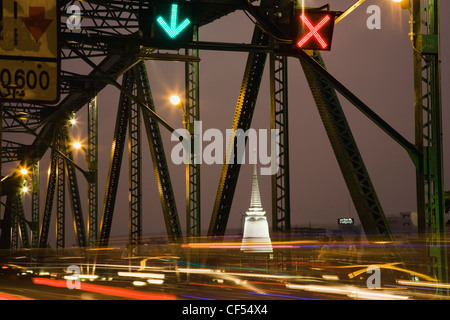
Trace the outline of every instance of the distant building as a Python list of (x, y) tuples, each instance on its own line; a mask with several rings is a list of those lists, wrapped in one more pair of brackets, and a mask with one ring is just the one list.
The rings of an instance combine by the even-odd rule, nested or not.
[(396, 238), (418, 238), (418, 221), (417, 212), (402, 212), (395, 215), (386, 216), (387, 221), (392, 233), (394, 234)]
[(327, 232), (326, 228), (320, 227), (316, 227), (318, 228), (310, 227), (294, 226), (291, 228), (291, 232), (292, 236), (297, 237), (306, 237), (312, 239), (322, 239), (327, 233)]

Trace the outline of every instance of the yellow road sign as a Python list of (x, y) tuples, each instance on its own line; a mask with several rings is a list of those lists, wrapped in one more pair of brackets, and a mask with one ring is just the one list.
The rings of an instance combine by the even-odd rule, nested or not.
[(0, 101), (24, 101), (53, 103), (57, 101), (59, 97), (60, 54), (59, 45), (59, 8), (56, 0), (14, 0), (4, 1), (0, 0), (1, 8), (0, 26), (1, 30), (0, 43)]

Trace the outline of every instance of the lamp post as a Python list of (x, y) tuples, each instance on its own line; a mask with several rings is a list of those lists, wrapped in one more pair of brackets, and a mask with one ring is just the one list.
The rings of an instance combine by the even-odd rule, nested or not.
[(186, 109), (183, 103), (180, 98), (176, 95), (172, 95), (170, 98), (171, 103), (183, 111), (183, 125), (186, 130), (188, 130), (188, 122)]
[(183, 111), (183, 126), (186, 131), (186, 146), (188, 148), (186, 154), (186, 232), (187, 232), (186, 236), (188, 239), (191, 235), (191, 230), (190, 207), (190, 164), (192, 148), (192, 143), (189, 125), (188, 120), (188, 114), (184, 105), (181, 99), (176, 95), (172, 95), (170, 98), (171, 103)]
[(392, 1), (400, 5), (402, 9), (410, 9), (411, 7), (410, 0), (394, 0)]

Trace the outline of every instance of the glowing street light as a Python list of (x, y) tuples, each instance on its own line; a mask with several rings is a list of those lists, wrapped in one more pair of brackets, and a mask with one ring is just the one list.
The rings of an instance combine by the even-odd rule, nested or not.
[(411, 7), (411, 5), (410, 0), (394, 0), (392, 1), (400, 5), (402, 9), (410, 9)]
[(68, 121), (68, 122), (70, 126), (72, 126), (76, 125), (77, 122), (76, 118), (76, 114), (74, 113), (73, 112)]
[[(186, 210), (187, 224), (189, 220), (190, 210), (189, 201), (190, 201), (189, 197), (190, 197), (189, 193), (190, 183), (189, 177), (190, 173), (190, 164), (189, 166), (190, 158), (190, 154), (192, 151), (192, 147), (193, 145), (189, 142), (190, 138), (189, 137), (190, 135), (188, 131), (189, 129), (188, 119), (188, 115), (181, 99), (176, 95), (172, 95), (170, 98), (171, 103), (176, 106), (183, 111), (183, 125), (185, 129), (186, 133), (186, 137), (183, 138), (188, 142), (187, 146), (190, 148), (190, 152), (186, 152), (186, 192)], [(187, 227), (189, 233), (189, 224)], [(182, 137), (180, 137), (181, 142)]]
[(24, 176), (28, 175), (28, 170), (26, 168), (22, 168), (21, 170), (20, 168), (20, 173)]
[(170, 102), (174, 105), (178, 107), (179, 109), (183, 110), (183, 122), (185, 129), (189, 129), (187, 127), (187, 116), (188, 116), (183, 103), (179, 96), (176, 95), (172, 95), (170, 98)]
[(172, 95), (170, 98), (171, 103), (179, 108), (183, 108), (183, 106), (180, 98), (176, 95)]
[(73, 147), (78, 150), (83, 148), (82, 144), (81, 143), (77, 141), (78, 142), (74, 142), (73, 145)]

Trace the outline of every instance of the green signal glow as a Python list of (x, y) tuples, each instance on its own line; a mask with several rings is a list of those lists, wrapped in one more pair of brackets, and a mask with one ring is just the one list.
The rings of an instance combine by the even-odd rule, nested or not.
[(190, 20), (186, 18), (181, 24), (177, 26), (178, 12), (178, 5), (176, 4), (172, 4), (171, 11), (170, 27), (166, 20), (160, 16), (156, 19), (158, 23), (169, 36), (172, 39), (178, 36), (178, 34), (184, 30), (191, 22)]

